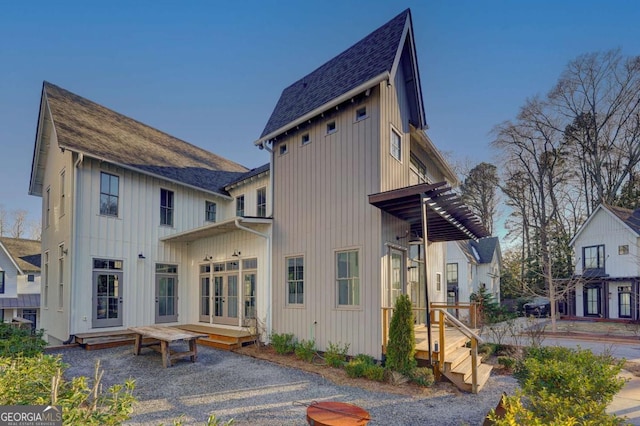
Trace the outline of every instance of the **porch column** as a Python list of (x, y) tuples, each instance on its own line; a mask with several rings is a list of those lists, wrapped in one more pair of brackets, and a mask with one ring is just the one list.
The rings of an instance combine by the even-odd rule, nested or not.
[[(421, 212), (421, 217), (423, 237), (423, 245), (424, 259), (423, 263), (424, 273), (426, 312), (427, 342), (428, 340), (428, 356), (429, 364), (432, 365), (432, 348), (431, 329), (430, 304), (428, 278), (428, 258), (427, 253), (428, 237), (427, 214), (427, 201), (429, 198), (425, 196), (425, 192), (420, 194)], [(443, 348), (439, 350), (443, 351)]]

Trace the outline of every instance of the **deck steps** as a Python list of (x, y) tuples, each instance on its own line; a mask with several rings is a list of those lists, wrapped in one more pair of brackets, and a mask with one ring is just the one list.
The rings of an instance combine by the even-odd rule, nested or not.
[[(256, 336), (252, 335), (248, 331), (240, 330), (228, 329), (197, 324), (186, 324), (184, 325), (172, 326), (180, 329), (209, 335), (208, 337), (198, 339), (198, 343), (202, 345), (212, 347), (217, 349), (231, 351), (245, 345), (256, 341)], [(107, 331), (83, 333), (76, 334), (74, 342), (86, 350), (96, 350), (129, 345), (133, 346), (135, 339), (135, 334), (127, 330), (115, 330), (111, 331)], [(146, 342), (147, 338), (142, 341)]]

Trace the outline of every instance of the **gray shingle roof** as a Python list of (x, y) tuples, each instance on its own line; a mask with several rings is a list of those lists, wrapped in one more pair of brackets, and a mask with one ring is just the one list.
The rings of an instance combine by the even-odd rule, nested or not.
[[(498, 242), (498, 237), (487, 237), (479, 239), (478, 241), (469, 240), (467, 241), (459, 241), (458, 244), (463, 252), (472, 262), (481, 264), (485, 263), (489, 263), (492, 261)], [(477, 254), (477, 258), (474, 253), (474, 248)]]
[(163, 177), (175, 181), (214, 192), (224, 193), (223, 187), (248, 171), (246, 167), (197, 147), (77, 95), (45, 81), (43, 87), (53, 120), (59, 145), (65, 148)]
[(229, 187), (240, 183), (255, 176), (257, 176), (270, 170), (270, 162), (253, 169), (237, 178), (237, 179), (229, 183), (225, 188), (229, 188)]
[(23, 272), (40, 272), (41, 266), (41, 242), (34, 240), (16, 238), (0, 237), (0, 241), (16, 263)]
[(407, 9), (391, 20), (348, 49), (332, 59), (311, 73), (284, 89), (278, 102), (261, 135), (263, 137), (273, 132), (383, 73), (391, 71), (407, 20), (410, 19), (410, 10)]
[(610, 206), (606, 206), (611, 212), (619, 218), (626, 224), (638, 235), (640, 235), (640, 209), (632, 210), (620, 207)]

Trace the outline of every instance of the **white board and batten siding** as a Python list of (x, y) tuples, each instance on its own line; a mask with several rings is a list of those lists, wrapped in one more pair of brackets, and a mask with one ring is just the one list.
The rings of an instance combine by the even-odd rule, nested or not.
[[(329, 343), (350, 343), (349, 353), (365, 353), (380, 356), (380, 265), (382, 261), (380, 248), (381, 211), (368, 204), (368, 195), (379, 192), (379, 150), (377, 146), (380, 139), (378, 89), (373, 89), (369, 97), (312, 124), (275, 145), (274, 162), (273, 293), (273, 328), (276, 333), (293, 333), (300, 339), (315, 339), (318, 348), (324, 350)], [(349, 307), (337, 307), (336, 252), (342, 250), (359, 250), (360, 305)], [(293, 257), (304, 257), (304, 304), (288, 304), (286, 258)], [(367, 118), (355, 121), (356, 110), (363, 106), (367, 107)], [(337, 131), (327, 135), (327, 124), (334, 121)], [(303, 134), (309, 134), (309, 143), (302, 145)], [(287, 145), (286, 153), (281, 153), (282, 143)]]

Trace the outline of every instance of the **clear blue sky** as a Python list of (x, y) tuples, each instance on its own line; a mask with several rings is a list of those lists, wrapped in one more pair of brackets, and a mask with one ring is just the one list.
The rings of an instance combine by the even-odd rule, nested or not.
[(492, 161), (490, 130), (498, 123), (514, 117), (526, 98), (549, 91), (568, 61), (583, 53), (620, 47), (625, 55), (640, 55), (640, 0), (574, 1), (399, 1), (395, 0), (337, 1), (102, 1), (0, 1), (0, 204), (6, 210), (27, 209), (31, 220), (40, 220), (41, 198), (27, 195), (42, 80), (48, 81), (175, 136), (252, 168), (268, 161), (267, 156), (252, 145), (259, 136), (283, 88), (329, 60), (408, 7), (412, 9), (414, 29), (430, 136), (440, 149), (475, 162)]

